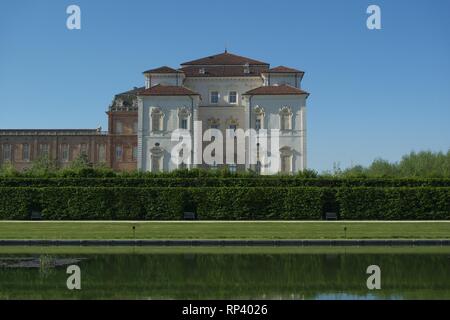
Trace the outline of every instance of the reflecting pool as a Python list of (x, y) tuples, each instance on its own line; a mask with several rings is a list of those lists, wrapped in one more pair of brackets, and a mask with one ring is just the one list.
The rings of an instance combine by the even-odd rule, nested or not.
[[(146, 248), (49, 248), (0, 248), (0, 299), (450, 299), (450, 248), (255, 248), (216, 248), (212, 247)], [(68, 276), (66, 270), (69, 265), (78, 265), (81, 271), (81, 290), (68, 290), (66, 283)], [(381, 271), (381, 289), (369, 290), (366, 283), (369, 276), (366, 272), (369, 265), (378, 265)]]

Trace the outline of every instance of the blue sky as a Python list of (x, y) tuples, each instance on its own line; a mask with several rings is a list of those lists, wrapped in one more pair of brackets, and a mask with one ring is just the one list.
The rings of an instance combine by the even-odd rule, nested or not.
[[(176, 67), (182, 62), (222, 52), (226, 44), (230, 52), (268, 62), (273, 66), (284, 65), (306, 71), (302, 87), (312, 93), (308, 100), (308, 166), (320, 171), (332, 169), (334, 161), (345, 167), (354, 164), (368, 165), (377, 156), (394, 161), (413, 150), (447, 151), (450, 147), (450, 0), (387, 1), (343, 0), (315, 1), (286, 0), (268, 1), (172, 1), (112, 1), (16, 0), (1, 3), (0, 8), (0, 128), (84, 128), (107, 127), (106, 109), (114, 94), (143, 84), (142, 71), (163, 65)], [(380, 5), (382, 15), (382, 30), (367, 30), (366, 25), (366, 10), (369, 4)], [(66, 7), (71, 4), (79, 5), (82, 13), (82, 30), (66, 29)]]

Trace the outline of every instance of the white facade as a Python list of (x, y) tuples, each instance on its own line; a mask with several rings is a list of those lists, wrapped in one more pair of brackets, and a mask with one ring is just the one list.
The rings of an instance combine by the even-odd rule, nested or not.
[[(272, 129), (280, 129), (279, 148), (280, 163), (278, 171), (292, 173), (306, 169), (306, 100), (309, 94), (300, 89), (303, 71), (282, 67), (270, 69), (268, 64), (225, 52), (221, 54), (185, 63), (177, 70), (164, 67), (144, 72), (146, 80), (145, 89), (138, 96), (138, 169), (144, 171), (170, 171), (181, 167), (210, 167), (204, 163), (179, 165), (171, 161), (171, 150), (179, 141), (171, 141), (173, 131), (181, 128), (192, 135), (191, 147), (195, 147), (194, 121), (201, 121), (202, 132), (210, 128), (218, 129), (223, 132), (224, 138), (226, 129)], [(230, 165), (238, 170), (253, 169), (263, 174), (267, 172), (258, 164), (250, 164), (250, 157), (246, 155), (244, 164)], [(247, 152), (251, 142), (248, 138), (245, 143)], [(203, 142), (202, 149), (206, 147), (210, 142)]]

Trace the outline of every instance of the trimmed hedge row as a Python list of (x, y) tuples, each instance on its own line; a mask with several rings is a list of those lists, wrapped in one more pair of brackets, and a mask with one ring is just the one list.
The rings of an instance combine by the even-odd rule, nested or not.
[(35, 208), (34, 201), (38, 200), (39, 196), (36, 192), (36, 189), (30, 188), (0, 188), (0, 219), (4, 220), (8, 219), (11, 220), (25, 220), (30, 218), (30, 212), (34, 206)]
[(331, 211), (338, 212), (340, 219), (351, 220), (423, 220), (450, 219), (450, 187), (412, 187), (391, 188), (361, 187), (347, 188), (292, 187), (286, 188), (281, 187), (201, 188), (184, 188), (88, 187), (66, 187), (20, 188), (0, 187), (0, 219), (21, 220), (30, 219), (31, 210), (40, 210), (45, 220), (181, 220), (185, 211), (195, 211), (199, 219), (206, 220), (321, 220), (325, 212)]
[(195, 211), (199, 219), (208, 220), (277, 219), (320, 219), (323, 211), (325, 188), (123, 188), (119, 187), (115, 188), (98, 187), (88, 188), (71, 187), (17, 188), (2, 188), (0, 190), (0, 219), (29, 219), (31, 210), (38, 210), (42, 212), (42, 218), (48, 220), (178, 220), (183, 218), (183, 211)]
[(377, 188), (357, 187), (355, 188), (342, 188), (337, 190), (336, 197), (337, 202), (340, 208), (340, 218), (347, 220), (450, 220), (450, 188), (434, 188), (430, 187), (414, 188)]
[(304, 219), (313, 220), (321, 220), (325, 201), (325, 189), (313, 187), (273, 188), (263, 188), (257, 187), (255, 188), (193, 188), (189, 190), (193, 196), (195, 209), (200, 219), (211, 220), (298, 220)]
[(450, 187), (450, 179), (396, 179), (350, 178), (346, 179), (320, 178), (304, 178), (292, 176), (259, 176), (255, 177), (231, 177), (233, 178), (221, 177), (179, 178), (171, 177), (124, 178), (120, 177), (114, 178), (0, 178), (0, 187), (423, 187), (427, 186), (432, 187)]
[(61, 188), (45, 187), (47, 188), (36, 189), (41, 198), (39, 203), (40, 207), (38, 209), (42, 210), (43, 219), (56, 220), (175, 220), (180, 219), (183, 211), (183, 193), (176, 189), (172, 188), (106, 188), (102, 187), (88, 188), (67, 187)]

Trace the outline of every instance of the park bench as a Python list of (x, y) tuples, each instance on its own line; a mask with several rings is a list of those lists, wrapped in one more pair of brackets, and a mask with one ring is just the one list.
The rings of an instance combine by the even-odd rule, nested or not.
[(196, 216), (194, 212), (184, 212), (184, 220), (196, 220)]
[(326, 212), (325, 216), (325, 220), (337, 220), (337, 213), (333, 212)]
[(31, 220), (40, 220), (42, 219), (42, 215), (41, 212), (33, 210), (31, 213), (31, 217), (30, 215)]

